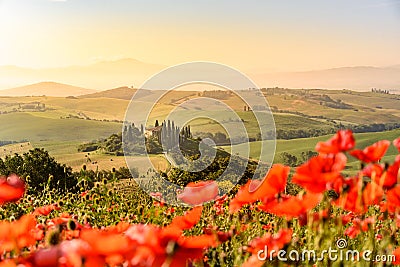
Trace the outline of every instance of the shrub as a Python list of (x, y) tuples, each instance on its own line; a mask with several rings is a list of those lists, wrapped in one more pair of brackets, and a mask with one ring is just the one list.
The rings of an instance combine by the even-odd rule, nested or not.
[(65, 191), (69, 189), (73, 189), (75, 186), (77, 181), (72, 172), (72, 168), (60, 164), (43, 149), (36, 148), (22, 155), (16, 154), (12, 156), (7, 156), (4, 160), (0, 159), (0, 173), (3, 175), (7, 175), (14, 173), (24, 178), (28, 184), (30, 194), (31, 193), (36, 194), (46, 189), (56, 189), (60, 191)]

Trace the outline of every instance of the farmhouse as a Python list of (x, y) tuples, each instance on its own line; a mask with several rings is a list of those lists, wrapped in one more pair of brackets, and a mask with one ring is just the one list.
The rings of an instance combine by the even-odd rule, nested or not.
[(161, 132), (162, 128), (162, 125), (160, 125), (160, 126), (148, 128), (146, 129), (145, 134), (146, 137), (158, 137), (160, 132)]

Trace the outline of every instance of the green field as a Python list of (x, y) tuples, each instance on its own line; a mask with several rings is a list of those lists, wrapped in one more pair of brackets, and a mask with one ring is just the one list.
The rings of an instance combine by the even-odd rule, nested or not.
[[(281, 159), (280, 155), (284, 152), (300, 157), (302, 152), (307, 151), (314, 151), (317, 142), (322, 141), (326, 141), (333, 136), (331, 135), (317, 137), (286, 140), (277, 140), (276, 145), (276, 151), (274, 159), (274, 163), (281, 163)], [(400, 137), (400, 129), (391, 131), (376, 133), (360, 133), (355, 135), (357, 142), (355, 147), (361, 149), (372, 144), (377, 141), (385, 139), (391, 141), (399, 137)], [(250, 157), (256, 159), (260, 156), (261, 141), (250, 143)], [(393, 161), (395, 157), (398, 153), (395, 147), (391, 146), (382, 161)], [(239, 155), (245, 155), (247, 152), (245, 145), (240, 144), (235, 146), (236, 151), (239, 151)], [(359, 167), (356, 159), (349, 157), (348, 164), (351, 170)], [(223, 150), (230, 151), (230, 146), (222, 146)], [(271, 141), (262, 141), (266, 143)]]
[(22, 140), (35, 141), (66, 141), (79, 140), (83, 142), (95, 139), (106, 137), (113, 133), (121, 131), (121, 124), (117, 123), (88, 120), (78, 119), (64, 119), (39, 116), (38, 112), (34, 112), (30, 113), (12, 113), (0, 115), (0, 124), (7, 127), (2, 127), (0, 130), (0, 140), (13, 140), (18, 141)]
[[(46, 96), (36, 97), (0, 97), (0, 122), (3, 126), (0, 130), (0, 140), (28, 141), (22, 144), (16, 144), (3, 147), (1, 157), (15, 153), (23, 153), (34, 147), (42, 147), (47, 150), (61, 162), (70, 165), (75, 169), (79, 169), (84, 163), (90, 168), (108, 168), (125, 166), (125, 158), (97, 153), (78, 153), (77, 148), (80, 144), (100, 139), (121, 131), (122, 124), (111, 120), (116, 120), (120, 121), (124, 119), (126, 109), (129, 103), (128, 96), (129, 92), (124, 92), (124, 99), (120, 99), (117, 91), (114, 98), (112, 90), (105, 97), (77, 98), (50, 97)], [(272, 93), (265, 94), (270, 106), (278, 110), (274, 115), (276, 130), (281, 132), (292, 131), (329, 130), (341, 123), (347, 125), (400, 122), (400, 96), (376, 93), (335, 90), (290, 90), (282, 89)], [(167, 93), (154, 108), (149, 117), (148, 127), (157, 119), (161, 121), (175, 108), (184, 101), (197, 97), (199, 93), (192, 91), (173, 91)], [(321, 137), (286, 140), (278, 140), (275, 161), (279, 161), (281, 152), (286, 152), (298, 156), (304, 151), (313, 150), (317, 141), (326, 140), (331, 136), (319, 136)], [(250, 137), (256, 138), (260, 127), (255, 120), (253, 112), (243, 111), (243, 101), (233, 94), (221, 101), (232, 107), (243, 122)], [(224, 128), (211, 119), (201, 118), (191, 122), (191, 129), (194, 134), (201, 132), (211, 133), (224, 132)], [(390, 132), (357, 134), (360, 146), (365, 146), (379, 139), (387, 139), (392, 140), (400, 135), (399, 130)], [(219, 119), (225, 124), (232, 123), (224, 112), (216, 111), (210, 113), (214, 119)], [(251, 142), (251, 156), (255, 157), (260, 152), (260, 142)], [(150, 92), (135, 103), (138, 107), (149, 105)], [(328, 105), (334, 103), (342, 103), (352, 108), (333, 108)], [(385, 160), (391, 160), (394, 152), (391, 147)], [(43, 110), (37, 110), (27, 107), (34, 105), (43, 106)], [(199, 112), (211, 108), (199, 106)], [(260, 125), (270, 127), (264, 120)], [(165, 163), (158, 163), (161, 168), (165, 168)], [(244, 145), (236, 145), (239, 151)], [(313, 118), (309, 116), (323, 116), (319, 118)]]

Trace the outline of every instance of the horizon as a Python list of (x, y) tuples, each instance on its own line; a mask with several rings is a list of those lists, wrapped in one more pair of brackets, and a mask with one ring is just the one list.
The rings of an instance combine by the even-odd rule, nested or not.
[[(36, 83), (28, 84), (12, 88), (0, 89), (0, 91), (11, 91), (22, 88), (40, 85), (48, 85), (59, 86), (76, 87), (76, 89), (84, 89), (89, 91), (76, 96), (84, 96), (92, 94), (121, 89), (138, 90), (136, 89), (154, 91), (162, 90), (169, 91), (165, 89), (158, 89), (140, 88), (134, 87), (127, 85), (122, 85), (112, 88), (96, 89), (78, 86), (78, 85), (62, 83), (55, 81), (42, 81)], [(230, 91), (228, 90), (237, 91), (245, 91), (249, 89), (229, 89), (221, 87), (217, 85), (202, 84), (200, 87), (196, 84), (186, 84), (188, 85), (183, 85), (176, 88), (172, 91), (192, 92), (217, 91)], [(324, 90), (333, 91), (351, 91), (355, 92), (366, 93), (371, 92), (372, 89), (377, 89), (386, 90), (379, 88), (372, 88), (364, 90), (360, 90), (348, 89), (345, 88), (341, 89), (317, 88), (293, 88), (281, 87), (275, 86), (277, 87), (260, 87), (257, 89), (274, 89), (295, 90), (326, 91)], [(8, 95), (1, 95), (0, 93), (0, 98), (5, 97), (43, 97), (41, 96), (50, 97), (60, 97), (51, 94), (52, 91), (48, 91), (50, 94), (46, 94)], [(400, 95), (400, 89), (391, 89), (393, 90), (388, 90), (390, 94), (396, 95)]]
[[(64, 68), (83, 67), (89, 67), (97, 64), (108, 63), (115, 63), (120, 62), (133, 61), (145, 64), (156, 65), (164, 68), (168, 68), (174, 65), (164, 65), (160, 63), (156, 62), (149, 62), (141, 60), (131, 57), (127, 57), (125, 58), (111, 59), (99, 60), (94, 62), (83, 64), (74, 64), (62, 66), (62, 65), (58, 66), (54, 66), (40, 67), (36, 68), (27, 66), (8, 64), (4, 65), (0, 65), (0, 67), (14, 67), (24, 69), (39, 70), (60, 69)], [(271, 70), (263, 72), (265, 73), (279, 73), (302, 72), (307, 72), (327, 70), (335, 69), (352, 68), (383, 68), (400, 67), (400, 63), (396, 63), (387, 65), (386, 64), (382, 65), (373, 65), (369, 64), (363, 65), (348, 65), (334, 66), (323, 68), (315, 69), (313, 68), (301, 70)], [(183, 62), (179, 64), (187, 63), (188, 62)], [(208, 62), (213, 62), (211, 61), (205, 61)]]
[[(32, 69), (16, 66), (0, 66), (0, 91), (50, 82), (100, 91), (108, 90), (126, 86), (129, 87), (140, 88), (146, 80), (163, 70), (171, 66), (165, 66), (155, 63), (149, 63), (130, 58), (125, 58), (109, 61), (102, 61), (88, 65), (74, 66), (69, 66), (58, 68)], [(261, 73), (242, 72), (255, 82), (259, 88), (272, 88), (276, 87), (298, 89), (327, 89), (336, 90), (347, 89), (357, 91), (368, 91), (372, 88), (377, 88), (394, 92), (400, 91), (400, 84), (397, 77), (400, 73), (400, 63), (388, 66), (345, 66), (327, 69), (311, 70), (295, 72), (269, 72)]]

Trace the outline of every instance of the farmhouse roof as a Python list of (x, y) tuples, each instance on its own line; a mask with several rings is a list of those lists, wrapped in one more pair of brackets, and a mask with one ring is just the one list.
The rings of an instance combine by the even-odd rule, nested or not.
[(146, 131), (157, 132), (157, 131), (161, 131), (162, 127), (162, 125), (155, 127), (147, 128)]

